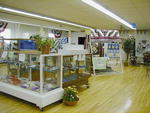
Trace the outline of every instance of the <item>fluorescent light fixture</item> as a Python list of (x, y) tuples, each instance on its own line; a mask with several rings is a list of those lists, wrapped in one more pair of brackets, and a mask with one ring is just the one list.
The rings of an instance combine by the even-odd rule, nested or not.
[(12, 21), (4, 19), (0, 19), (0, 21), (3, 21), (11, 23), (22, 24), (31, 26), (35, 26), (40, 27), (52, 29), (65, 31), (69, 31), (69, 29), (59, 28), (52, 26), (45, 26), (38, 24), (25, 23), (25, 22)]
[(61, 20), (55, 19), (56, 18), (51, 18), (49, 17), (36, 14), (32, 13), (19, 10), (6, 7), (0, 6), (0, 10), (8, 11), (11, 12), (25, 15), (38, 18), (47, 20), (60, 23), (66, 24), (74, 26), (83, 28), (87, 29), (91, 29), (91, 27), (84, 26), (79, 24), (74, 23)]
[(121, 23), (132, 29), (137, 29), (135, 28), (130, 24), (121, 18), (110, 11), (105, 8), (101, 5), (97, 3), (92, 0), (83, 0), (81, 1), (87, 4), (92, 7), (93, 7), (107, 15), (115, 19)]

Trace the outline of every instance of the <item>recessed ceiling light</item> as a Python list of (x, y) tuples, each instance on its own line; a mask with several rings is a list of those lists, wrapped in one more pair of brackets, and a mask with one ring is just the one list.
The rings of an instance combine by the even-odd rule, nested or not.
[(82, 25), (74, 23), (61, 20), (55, 19), (56, 18), (51, 18), (49, 17), (36, 14), (24, 11), (19, 10), (6, 7), (0, 6), (0, 10), (2, 10), (16, 13), (25, 15), (34, 17), (47, 20), (60, 23), (66, 24), (74, 26), (83, 28), (87, 29), (91, 29), (91, 27), (89, 27)]
[(81, 1), (87, 4), (92, 7), (93, 7), (107, 15), (115, 19), (121, 23), (125, 25), (130, 28), (135, 30), (137, 28), (135, 28), (130, 24), (115, 14), (105, 8), (101, 5), (97, 3), (92, 0), (83, 0)]

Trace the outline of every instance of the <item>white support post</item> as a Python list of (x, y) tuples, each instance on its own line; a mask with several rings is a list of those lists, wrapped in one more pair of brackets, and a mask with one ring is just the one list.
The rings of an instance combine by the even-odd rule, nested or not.
[(63, 76), (63, 56), (62, 55), (58, 57), (60, 57), (60, 86), (62, 89)]
[(68, 43), (71, 44), (71, 31), (68, 31)]
[[(29, 81), (32, 81), (32, 69), (30, 66), (29, 71)], [(32, 62), (31, 64), (31, 55), (29, 55), (29, 65), (31, 66)]]
[(89, 40), (90, 52), (92, 54), (92, 58), (93, 70), (93, 75), (96, 75), (95, 70), (93, 59), (93, 56), (92, 52), (93, 54), (91, 42), (91, 38), (89, 36)]
[(19, 79), (20, 75), (20, 62), (18, 61), (19, 64), (18, 65), (17, 76)]
[(95, 67), (93, 59), (93, 55), (92, 53), (92, 58), (93, 70), (93, 75), (96, 75), (95, 71)]
[(59, 74), (57, 72), (57, 85), (61, 87), (62, 89), (62, 75), (63, 77), (62, 73), (63, 69), (62, 71), (62, 56), (60, 55), (56, 57), (58, 58), (57, 63), (57, 65), (56, 63), (57, 67), (61, 68), (60, 69)]
[(43, 93), (43, 67), (44, 63), (43, 65), (44, 61), (44, 56), (40, 55), (40, 93)]
[[(123, 72), (123, 65), (121, 53), (121, 49), (120, 51), (120, 57), (121, 69), (122, 74)], [(120, 49), (120, 48), (119, 47), (119, 49)]]

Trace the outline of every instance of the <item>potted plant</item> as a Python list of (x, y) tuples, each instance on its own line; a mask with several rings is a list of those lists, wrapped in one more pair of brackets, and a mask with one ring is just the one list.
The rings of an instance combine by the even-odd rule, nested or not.
[(42, 52), (42, 54), (49, 54), (50, 49), (53, 47), (54, 41), (53, 39), (45, 38), (46, 39), (41, 40), (40, 45), (40, 49)]
[(41, 37), (40, 35), (34, 35), (30, 37), (30, 39), (34, 39), (38, 49), (43, 52), (41, 53), (43, 54), (49, 54), (50, 48), (52, 48), (54, 43), (54, 39), (45, 37)]
[(79, 100), (79, 98), (77, 94), (78, 93), (76, 88), (70, 87), (70, 85), (67, 89), (66, 87), (64, 91), (63, 100), (64, 104), (71, 106), (76, 104)]
[(125, 66), (129, 66), (128, 65), (129, 56), (134, 47), (134, 38), (127, 38), (123, 40), (123, 49), (125, 52), (127, 56), (126, 61), (124, 63)]
[(36, 45), (38, 50), (40, 50), (40, 47), (42, 38), (39, 34), (37, 35), (30, 36), (30, 39), (35, 40)]

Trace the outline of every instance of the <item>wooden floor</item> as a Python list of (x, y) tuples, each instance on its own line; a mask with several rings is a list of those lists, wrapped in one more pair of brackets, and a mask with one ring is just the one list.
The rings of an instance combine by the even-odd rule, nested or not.
[[(90, 85), (91, 85), (89, 89), (80, 89), (80, 94), (79, 92), (80, 99), (79, 103), (75, 106), (66, 106), (59, 102), (53, 104), (48, 106), (44, 108), (44, 113), (49, 113), (58, 112), (62, 113), (65, 112), (71, 112), (69, 113), (76, 112), (84, 113), (82, 112), (113, 113), (150, 113), (150, 79), (147, 75), (146, 67), (141, 66), (139, 67), (133, 67), (129, 66), (131, 67), (125, 67), (124, 74), (120, 75), (97, 76), (91, 77), (90, 80)], [(35, 105), (19, 99), (13, 97), (2, 93), (0, 93), (0, 113), (39, 113), (40, 111)]]

